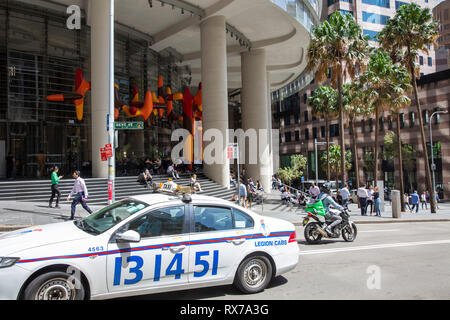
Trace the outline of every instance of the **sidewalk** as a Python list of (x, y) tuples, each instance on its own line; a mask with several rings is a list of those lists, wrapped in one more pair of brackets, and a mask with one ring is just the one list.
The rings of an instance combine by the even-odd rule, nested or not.
[[(431, 214), (429, 204), (428, 206), (428, 210), (419, 209), (418, 213), (403, 212), (400, 218), (392, 218), (392, 211), (390, 203), (386, 203), (384, 212), (381, 213), (381, 217), (373, 216), (367, 215), (369, 216), (361, 216), (360, 210), (356, 204), (349, 204), (351, 220), (358, 224), (383, 223), (417, 222), (427, 222), (450, 221), (450, 203), (439, 203), (439, 208), (436, 214)], [(301, 226), (303, 218), (306, 214), (302, 208), (286, 205), (280, 202), (280, 193), (274, 192), (269, 195), (263, 206), (259, 205), (253, 206), (252, 210), (255, 212), (266, 216), (278, 218), (289, 221), (297, 226)]]
[[(71, 202), (62, 201), (59, 209), (46, 207), (45, 203), (39, 203), (11, 201), (0, 201), (0, 232), (6, 232), (26, 227), (68, 221), (70, 214)], [(440, 203), (438, 213), (432, 215), (428, 206), (428, 210), (419, 210), (419, 213), (402, 213), (401, 219), (393, 219), (390, 204), (386, 205), (382, 217), (370, 216), (361, 216), (356, 204), (349, 205), (351, 218), (356, 224), (381, 223), (416, 222), (443, 221), (450, 221), (450, 203)], [(266, 216), (278, 218), (289, 221), (298, 226), (302, 226), (302, 219), (306, 215), (303, 209), (296, 207), (292, 207), (281, 203), (279, 193), (271, 193), (263, 205), (254, 205), (252, 209), (255, 212)], [(79, 205), (76, 210), (76, 218), (84, 217), (88, 215), (86, 211)], [(104, 206), (94, 205), (88, 205), (94, 212), (100, 209)]]

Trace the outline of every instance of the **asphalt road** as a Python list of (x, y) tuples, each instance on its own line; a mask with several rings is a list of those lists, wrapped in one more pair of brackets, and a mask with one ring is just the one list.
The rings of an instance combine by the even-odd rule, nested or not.
[(429, 222), (425, 223), (405, 223), (358, 225), (358, 238), (352, 243), (347, 243), (342, 240), (333, 241), (329, 240), (317, 245), (307, 245), (304, 240), (302, 226), (297, 229), (300, 251), (300, 261), (295, 270), (274, 279), (270, 287), (263, 292), (252, 295), (243, 295), (231, 286), (225, 286), (135, 297), (131, 298), (148, 300), (161, 299), (173, 299), (254, 300), (353, 299), (369, 300), (374, 299), (450, 299), (450, 237), (450, 222)]

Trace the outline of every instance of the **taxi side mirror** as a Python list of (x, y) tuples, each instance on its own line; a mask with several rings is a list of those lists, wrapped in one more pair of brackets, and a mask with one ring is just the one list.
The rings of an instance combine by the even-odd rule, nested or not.
[(131, 230), (125, 231), (127, 232), (117, 234), (115, 238), (116, 242), (121, 243), (136, 243), (141, 241), (141, 237), (139, 233), (135, 231)]

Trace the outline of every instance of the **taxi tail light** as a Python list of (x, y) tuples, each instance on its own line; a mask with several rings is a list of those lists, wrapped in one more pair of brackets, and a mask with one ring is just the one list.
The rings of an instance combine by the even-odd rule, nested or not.
[(290, 236), (288, 242), (289, 243), (295, 242), (297, 241), (296, 237), (296, 233), (297, 232), (293, 231)]

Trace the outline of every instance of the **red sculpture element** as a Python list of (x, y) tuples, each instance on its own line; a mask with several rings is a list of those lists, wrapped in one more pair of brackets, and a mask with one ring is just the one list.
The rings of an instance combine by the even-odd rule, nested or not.
[(64, 102), (67, 101), (73, 101), (75, 105), (77, 118), (80, 122), (82, 120), (83, 116), (84, 102), (84, 98), (87, 91), (91, 90), (91, 83), (84, 78), (83, 72), (80, 68), (76, 70), (75, 89), (75, 93), (66, 93), (51, 95), (47, 96), (47, 100), (50, 101)]
[(146, 93), (144, 102), (139, 101), (139, 92), (137, 87), (133, 86), (132, 90), (133, 98), (130, 107), (123, 105), (122, 108), (128, 117), (132, 117), (130, 118), (141, 116), (146, 120), (148, 119), (154, 108), (151, 92), (148, 90)]

